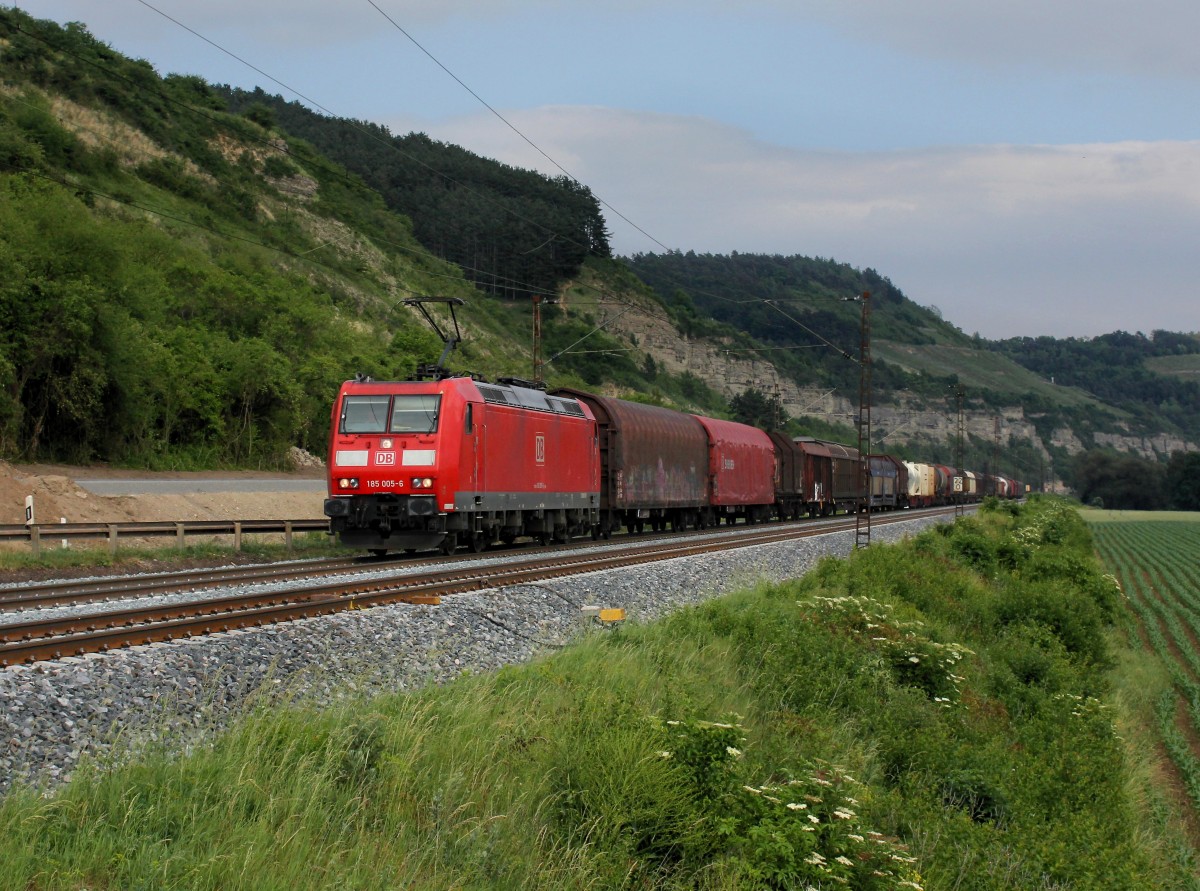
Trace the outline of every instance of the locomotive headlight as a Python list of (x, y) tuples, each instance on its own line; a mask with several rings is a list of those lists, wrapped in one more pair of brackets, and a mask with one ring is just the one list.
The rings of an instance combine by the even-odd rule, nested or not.
[(359, 486), (359, 480), (356, 478), (341, 478), (338, 482), (339, 489), (357, 489)]
[(391, 449), (393, 445), (393, 440), (387, 438), (380, 440), (380, 447), (384, 449)]
[(430, 488), (433, 486), (433, 480), (430, 478), (424, 478), (414, 477), (411, 481), (413, 489)]

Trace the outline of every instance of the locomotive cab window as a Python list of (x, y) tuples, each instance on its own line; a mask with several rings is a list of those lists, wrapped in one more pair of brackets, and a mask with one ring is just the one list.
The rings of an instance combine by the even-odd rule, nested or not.
[(366, 395), (362, 396), (345, 396), (343, 403), (341, 421), (341, 432), (349, 434), (378, 433), (386, 433), (390, 397), (383, 395)]
[(390, 432), (397, 433), (433, 433), (437, 430), (438, 410), (441, 396), (437, 394), (425, 395), (395, 395), (392, 409)]

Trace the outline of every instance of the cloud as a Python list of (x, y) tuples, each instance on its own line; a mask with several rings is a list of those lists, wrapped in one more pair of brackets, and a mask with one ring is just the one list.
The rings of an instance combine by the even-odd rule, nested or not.
[[(1186, 296), (1194, 275), (1192, 249), (1200, 239), (1200, 142), (1146, 142), (1045, 146), (991, 145), (864, 153), (819, 152), (787, 149), (756, 141), (740, 130), (701, 118), (583, 107), (550, 107), (504, 114), (523, 132), (610, 205), (671, 249), (721, 253), (737, 251), (821, 256), (879, 270), (921, 304), (937, 304), (955, 325), (993, 337), (1027, 334), (1092, 335), (1118, 329), (1200, 328)], [(483, 114), (422, 127), (433, 136), (514, 165), (560, 173), (497, 119)], [(663, 250), (609, 211), (606, 215), (618, 253)], [(414, 122), (392, 121), (394, 133), (410, 129)]]
[(1200, 58), (1195, 51), (1195, 35), (1200, 29), (1200, 6), (1190, 0), (1145, 0), (1136, 4), (1121, 0), (1009, 0), (1002, 4), (963, 0), (909, 0), (903, 4), (887, 0), (860, 0), (854, 3), (831, 0), (777, 0), (784, 15), (815, 18), (841, 31), (927, 58), (942, 58), (988, 66), (1030, 64), (1049, 69), (1115, 70), (1142, 76), (1200, 79)]
[[(634, 29), (641, 18), (663, 12), (698, 17), (756, 20), (783, 29), (818, 22), (847, 35), (920, 57), (990, 67), (1032, 65), (1040, 68), (1122, 72), (1141, 76), (1200, 79), (1200, 55), (1194, 51), (1194, 36), (1200, 32), (1200, 5), (1188, 0), (1054, 0), (1009, 0), (1002, 4), (965, 0), (856, 0), (744, 0), (733, 8), (724, 0), (607, 0), (601, 13), (615, 21), (626, 19)], [(327, 46), (332, 40), (355, 42), (387, 25), (381, 15), (367, 3), (331, 5), (327, 0), (170, 0), (97, 3), (93, 0), (39, 0), (34, 15), (87, 22), (98, 35), (116, 28), (146, 33), (172, 25), (150, 9), (149, 5), (205, 34), (248, 33), (261, 42), (292, 46)], [(569, 24), (579, 8), (566, 0), (374, 0), (381, 10), (407, 29), (528, 15), (550, 16)]]

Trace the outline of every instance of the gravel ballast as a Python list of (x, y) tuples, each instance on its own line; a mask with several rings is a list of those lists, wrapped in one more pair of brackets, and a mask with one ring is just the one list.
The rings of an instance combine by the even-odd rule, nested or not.
[[(745, 548), (560, 579), (551, 582), (456, 595), (436, 606), (396, 605), (108, 653), (0, 669), (0, 795), (19, 783), (54, 789), (86, 758), (124, 757), (146, 743), (166, 739), (184, 745), (223, 726), (255, 696), (276, 691), (321, 705), (345, 697), (410, 690), (523, 661), (564, 645), (587, 625), (581, 606), (624, 607), (631, 622), (650, 622), (678, 608), (748, 587), (759, 581), (779, 581), (804, 575), (825, 555), (845, 556), (854, 546), (854, 532), (840, 532), (775, 544)], [(885, 544), (947, 518), (928, 517), (874, 528), (871, 541)]]

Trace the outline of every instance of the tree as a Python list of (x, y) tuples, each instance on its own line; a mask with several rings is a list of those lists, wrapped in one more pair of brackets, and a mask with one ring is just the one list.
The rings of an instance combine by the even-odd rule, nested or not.
[(1200, 452), (1188, 452), (1176, 451), (1171, 456), (1167, 469), (1167, 488), (1171, 507), (1178, 510), (1191, 511), (1200, 511)]
[(1167, 504), (1166, 470), (1161, 464), (1131, 455), (1104, 450), (1093, 450), (1077, 455), (1072, 465), (1076, 492), (1081, 501), (1088, 505), (1098, 498), (1108, 509), (1147, 510), (1162, 510)]
[(730, 400), (730, 411), (734, 420), (766, 430), (781, 429), (788, 419), (778, 395), (767, 396), (753, 386)]

